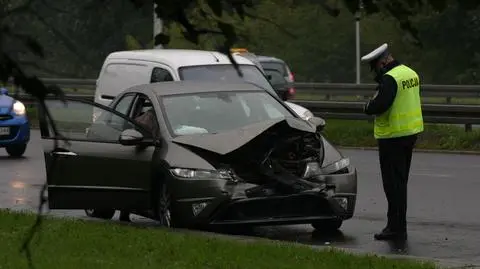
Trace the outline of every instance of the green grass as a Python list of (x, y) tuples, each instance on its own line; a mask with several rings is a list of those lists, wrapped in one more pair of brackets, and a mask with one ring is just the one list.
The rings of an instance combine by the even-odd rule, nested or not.
[[(221, 269), (248, 268), (260, 269), (265, 268), (300, 268), (333, 269), (347, 268), (358, 269), (381, 269), (385, 268), (408, 269), (432, 269), (436, 266), (431, 263), (421, 263), (409, 260), (396, 260), (372, 256), (359, 256), (329, 249), (319, 251), (306, 246), (262, 240), (257, 242), (236, 240), (202, 235), (195, 233), (174, 232), (152, 227), (148, 228), (129, 226), (111, 223), (48, 218), (43, 224), (40, 236), (35, 238), (32, 245), (34, 263), (38, 269), (46, 268), (51, 269), (89, 268), (116, 269), (180, 268), (184, 269), (217, 268)], [(13, 268), (18, 269), (27, 268), (27, 263), (24, 255), (18, 252), (27, 231), (35, 220), (33, 215), (0, 211), (0, 251), (1, 259), (0, 268)]]
[[(425, 124), (425, 131), (419, 137), (416, 148), (427, 149), (451, 150), (480, 151), (480, 130), (476, 129), (470, 132), (465, 132), (464, 128), (452, 125), (432, 124)], [(326, 137), (333, 143), (340, 146), (345, 146), (368, 147), (376, 146), (376, 141), (373, 136), (373, 124), (366, 121), (346, 120), (327, 120), (325, 131)]]

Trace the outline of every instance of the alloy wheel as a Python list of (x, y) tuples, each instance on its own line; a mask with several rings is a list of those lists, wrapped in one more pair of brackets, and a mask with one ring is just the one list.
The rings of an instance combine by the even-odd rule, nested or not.
[(168, 227), (172, 227), (171, 206), (171, 198), (169, 192), (168, 192), (166, 184), (164, 184), (161, 191), (159, 199), (159, 209), (158, 207), (159, 213), (159, 219), (162, 226)]

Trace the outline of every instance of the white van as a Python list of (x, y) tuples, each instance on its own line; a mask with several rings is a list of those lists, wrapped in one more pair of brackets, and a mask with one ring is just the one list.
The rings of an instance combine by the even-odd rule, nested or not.
[[(166, 81), (197, 80), (211, 80), (235, 82), (247, 81), (263, 88), (278, 96), (265, 76), (253, 62), (244, 57), (237, 55), (233, 55), (243, 74), (243, 78), (238, 76), (238, 74), (227, 55), (213, 51), (168, 49), (154, 49), (150, 50), (122, 51), (114, 52), (108, 55), (101, 69), (97, 82), (95, 96), (95, 102), (105, 105), (109, 105), (112, 100), (120, 93), (124, 90), (135, 85)], [(305, 108), (290, 102), (284, 102), (302, 118), (307, 120), (314, 116), (311, 112)]]

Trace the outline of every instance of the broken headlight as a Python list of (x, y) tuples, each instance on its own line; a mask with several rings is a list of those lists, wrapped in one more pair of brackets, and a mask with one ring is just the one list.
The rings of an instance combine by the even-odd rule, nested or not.
[(350, 161), (349, 158), (344, 158), (334, 162), (322, 167), (319, 166), (321, 165), (317, 162), (313, 162), (307, 163), (303, 174), (303, 178), (307, 178), (312, 177), (318, 175), (322, 175), (331, 174), (346, 168), (350, 165)]
[(169, 171), (175, 176), (180, 178), (191, 179), (218, 179), (233, 180), (233, 174), (231, 171), (227, 170), (201, 170), (197, 169), (179, 168), (174, 168)]

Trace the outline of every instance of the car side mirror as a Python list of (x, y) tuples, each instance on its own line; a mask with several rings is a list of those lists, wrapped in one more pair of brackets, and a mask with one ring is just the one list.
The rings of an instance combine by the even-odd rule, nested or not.
[(119, 141), (120, 144), (123, 145), (127, 146), (138, 145), (142, 143), (144, 139), (144, 136), (138, 131), (134, 129), (126, 129), (120, 134)]
[(315, 117), (310, 118), (308, 121), (314, 125), (315, 126), (316, 126), (317, 131), (322, 131), (325, 127), (326, 123), (325, 120), (319, 117), (313, 116)]

